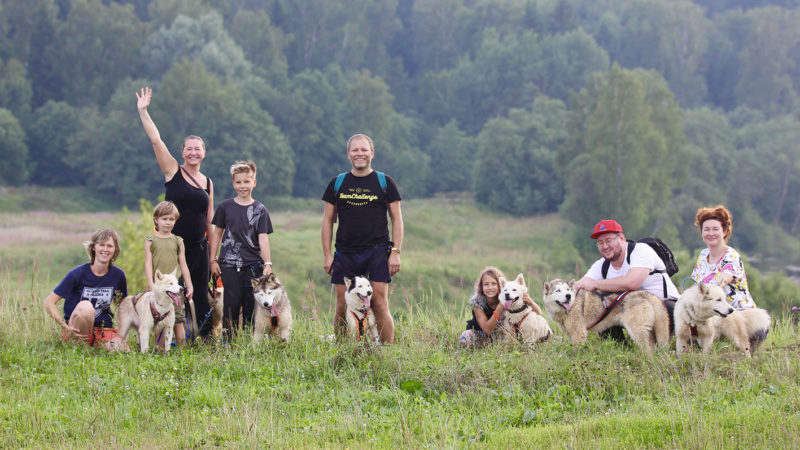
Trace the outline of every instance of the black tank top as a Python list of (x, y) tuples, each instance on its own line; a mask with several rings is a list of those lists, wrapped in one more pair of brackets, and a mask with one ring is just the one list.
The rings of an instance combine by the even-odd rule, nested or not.
[(165, 182), (165, 199), (172, 202), (177, 206), (180, 216), (173, 229), (174, 234), (181, 237), (188, 243), (194, 243), (203, 239), (207, 229), (207, 214), (210, 195), (210, 178), (207, 177), (206, 189), (202, 190), (194, 186), (183, 177), (183, 171), (179, 166), (179, 169), (169, 182)]

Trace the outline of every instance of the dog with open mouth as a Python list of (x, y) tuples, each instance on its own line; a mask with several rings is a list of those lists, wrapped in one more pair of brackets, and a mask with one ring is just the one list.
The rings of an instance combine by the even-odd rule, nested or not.
[(542, 292), (545, 309), (550, 316), (570, 337), (573, 344), (581, 345), (585, 343), (590, 330), (599, 333), (615, 326), (624, 326), (630, 339), (646, 353), (651, 355), (655, 348), (669, 345), (670, 336), (669, 327), (669, 317), (665, 307), (660, 299), (648, 291), (628, 291), (620, 293), (610, 293), (582, 290), (576, 294), (573, 289), (574, 279), (569, 282), (559, 279), (554, 279), (543, 284)]
[(120, 301), (117, 314), (119, 318), (119, 333), (125, 343), (129, 330), (134, 329), (137, 333), (141, 353), (147, 353), (149, 346), (149, 340), (151, 332), (156, 336), (164, 332), (165, 352), (169, 351), (174, 334), (175, 308), (182, 307), (183, 287), (178, 283), (177, 270), (172, 273), (163, 275), (159, 270), (155, 271), (153, 290), (126, 297)]
[(345, 299), (347, 310), (346, 315), (346, 319), (349, 335), (360, 341), (363, 336), (368, 336), (374, 343), (380, 343), (380, 340), (375, 316), (371, 308), (371, 301), (373, 292), (372, 287), (368, 279), (362, 276), (344, 277), (345, 289)]
[(274, 273), (270, 273), (251, 280), (253, 285), (255, 302), (254, 333), (253, 337), (255, 342), (260, 342), (266, 334), (285, 342), (289, 341), (292, 331), (292, 317), (291, 306), (288, 295), (283, 285)]
[(541, 314), (541, 310), (534, 302), (533, 306), (525, 301), (524, 297), (528, 290), (524, 280), (523, 274), (520, 273), (515, 279), (509, 281), (502, 277), (499, 279), (500, 291), (498, 298), (505, 308), (503, 313), (506, 318), (503, 325), (503, 330), (507, 336), (518, 339), (528, 346), (547, 341), (554, 335), (546, 320)]

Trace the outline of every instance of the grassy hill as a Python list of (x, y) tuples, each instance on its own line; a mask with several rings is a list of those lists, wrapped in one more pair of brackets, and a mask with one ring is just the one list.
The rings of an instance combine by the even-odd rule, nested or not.
[(397, 325), (397, 343), (391, 347), (369, 348), (349, 342), (330, 342), (332, 295), (324, 273), (319, 242), (319, 202), (287, 202), (271, 208), (277, 232), (271, 236), (276, 273), (287, 283), (295, 314), (295, 333), (291, 343), (254, 345), (248, 336), (224, 345), (201, 345), (168, 355), (112, 354), (60, 342), (56, 326), (41, 308), (41, 301), (72, 265), (83, 260), (80, 244), (97, 225), (114, 225), (127, 235), (120, 264), (135, 284), (135, 260), (143, 244), (137, 234), (148, 226), (139, 213), (107, 214), (1, 213), (0, 221), (0, 369), (0, 447), (74, 447), (87, 445), (150, 447), (404, 447), (655, 448), (793, 448), (800, 442), (800, 333), (787, 314), (773, 313), (774, 325), (763, 348), (748, 360), (722, 341), (708, 358), (694, 351), (677, 359), (673, 348), (661, 350), (648, 359), (635, 348), (593, 338), (583, 347), (572, 346), (558, 329), (556, 340), (530, 350), (511, 343), (474, 350), (459, 349), (456, 340), (468, 315), (466, 302), (479, 269), (488, 264), (497, 265), (509, 275), (524, 272), (536, 300), (542, 280), (585, 270), (585, 264), (571, 243), (571, 226), (555, 215), (520, 220), (486, 212), (467, 200), (436, 199), (404, 202), (407, 238), (403, 248), (403, 268), (393, 284), (391, 303)]

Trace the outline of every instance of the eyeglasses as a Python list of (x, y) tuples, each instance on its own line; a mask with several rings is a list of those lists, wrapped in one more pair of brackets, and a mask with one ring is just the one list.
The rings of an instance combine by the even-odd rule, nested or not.
[(611, 237), (613, 238), (609, 238), (602, 240), (597, 239), (597, 247), (600, 248), (611, 245), (611, 244), (617, 240), (618, 240), (618, 237)]

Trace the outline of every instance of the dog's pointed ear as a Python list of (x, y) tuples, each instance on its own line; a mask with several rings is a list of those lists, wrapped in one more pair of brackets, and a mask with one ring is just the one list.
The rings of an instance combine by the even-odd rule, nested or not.
[(156, 269), (155, 274), (155, 278), (156, 280), (160, 280), (164, 277), (163, 276), (162, 272), (158, 269)]
[(255, 288), (257, 287), (259, 279), (257, 278), (250, 278), (252, 287)]
[(515, 280), (515, 282), (523, 286), (526, 286), (525, 283), (524, 277), (522, 273), (519, 273)]
[(709, 289), (707, 285), (703, 282), (701, 281), (696, 285), (698, 285), (698, 289), (700, 293), (704, 296), (707, 296), (709, 291)]
[(505, 278), (501, 276), (502, 277), (499, 277), (498, 281), (501, 289), (505, 286), (506, 282), (507, 282)]
[(352, 279), (348, 277), (344, 277), (344, 283), (347, 291), (348, 290), (349, 290), (351, 285), (353, 282), (353, 280)]
[(543, 286), (542, 292), (543, 296), (546, 296), (549, 291), (551, 287), (551, 283), (548, 281), (544, 281)]
[(178, 278), (179, 268), (180, 267), (176, 267), (170, 274), (172, 276), (176, 278), (176, 279)]
[(573, 277), (569, 282), (568, 284), (570, 288), (570, 289), (574, 289), (574, 285), (576, 281)]
[(276, 275), (272, 272), (268, 275), (267, 280), (267, 281), (272, 282), (276, 281)]

